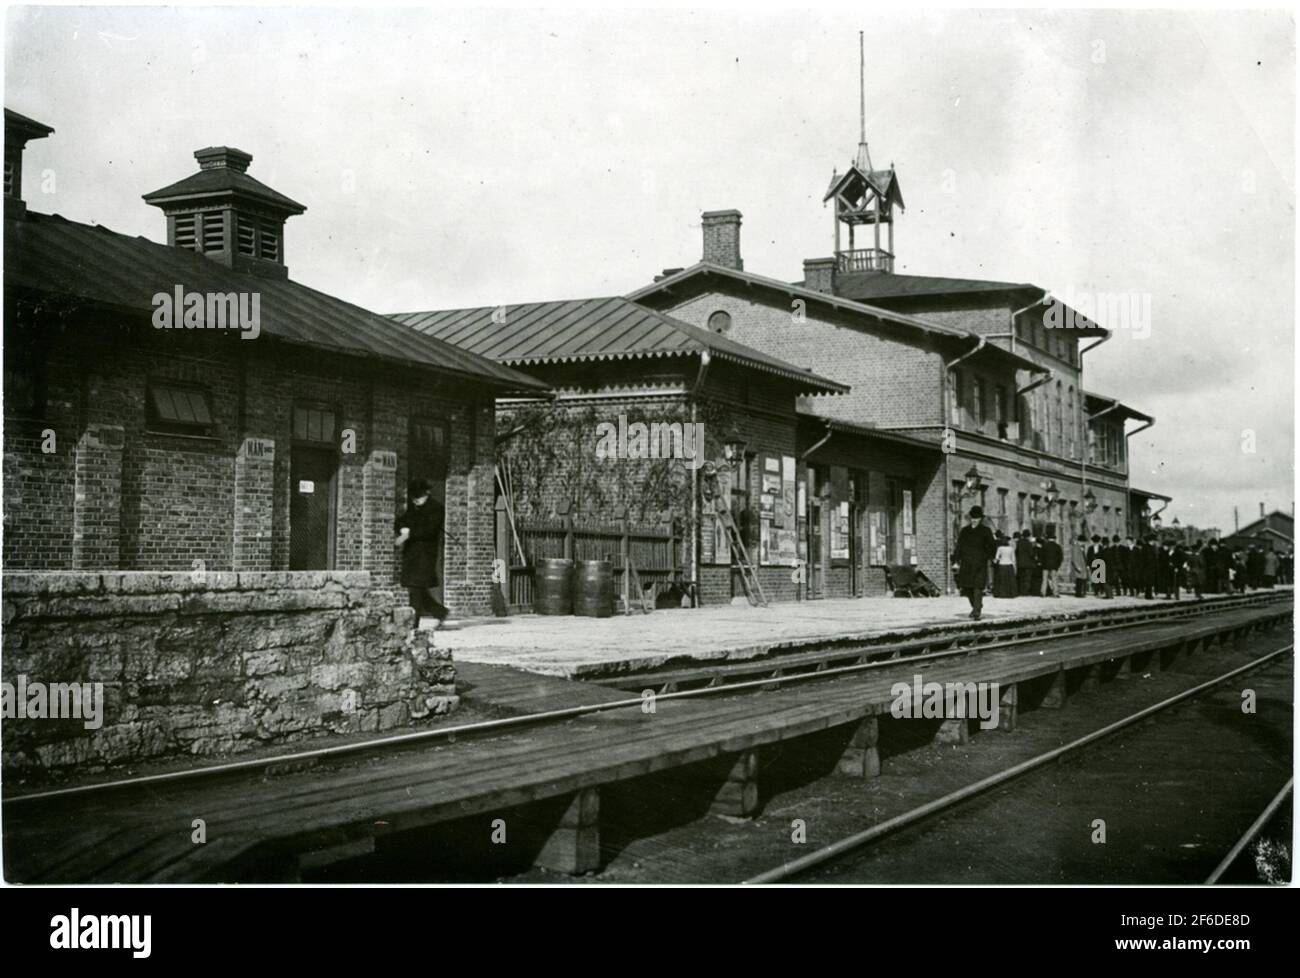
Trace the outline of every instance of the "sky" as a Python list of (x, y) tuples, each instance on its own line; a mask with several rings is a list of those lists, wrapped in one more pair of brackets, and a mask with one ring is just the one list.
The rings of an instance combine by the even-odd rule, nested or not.
[(1085, 385), (1158, 418), (1130, 441), (1132, 484), (1175, 497), (1163, 518), (1232, 531), (1235, 506), (1245, 526), (1265, 507), (1292, 512), (1294, 493), (1295, 24), (1290, 12), (980, 11), (858, 12), (821, 6), (815, 11), (696, 10), (596, 11), (256, 8), (8, 7), (5, 28), (5, 105), (57, 129), (25, 153), (25, 195), (32, 209), (165, 241), (165, 219), (139, 197), (192, 173), (197, 148), (230, 144), (254, 155), (249, 173), (309, 208), (286, 225), (285, 256), (292, 278), (383, 313), (627, 293), (663, 269), (700, 260), (700, 212), (733, 207), (743, 212), (742, 249), (746, 270), (795, 281), (804, 261), (833, 251), (832, 214), (820, 203), (832, 171), (853, 157), (859, 132), (858, 30), (866, 33), (866, 130), (874, 164), (895, 164), (907, 207), (896, 223), (897, 272), (1031, 282), (1064, 297), (1116, 294), (1150, 312), (1149, 331), (1097, 315), (1116, 335), (1085, 358)]

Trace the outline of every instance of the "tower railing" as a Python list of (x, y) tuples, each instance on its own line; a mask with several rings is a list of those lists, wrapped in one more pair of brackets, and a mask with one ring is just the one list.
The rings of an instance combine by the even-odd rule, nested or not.
[(837, 251), (837, 270), (842, 273), (848, 273), (870, 271), (878, 271), (893, 272), (894, 255), (884, 249), (872, 248)]

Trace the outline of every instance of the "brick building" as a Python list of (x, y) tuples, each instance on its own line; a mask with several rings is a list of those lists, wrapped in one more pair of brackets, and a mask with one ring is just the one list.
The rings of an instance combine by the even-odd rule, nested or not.
[(487, 611), (493, 551), (494, 400), (500, 395), (545, 395), (540, 382), (288, 278), (284, 222), (306, 208), (249, 176), (250, 155), (221, 146), (198, 151), (199, 171), (144, 198), (166, 216), (167, 245), (27, 210), (20, 191), (22, 146), (53, 131), (7, 110), (5, 203), (4, 564), (7, 570), (368, 570), (379, 585), (394, 581), (392, 522), (410, 475), (432, 478), (446, 509), (445, 588), (448, 604), (465, 613)]
[[(681, 578), (697, 583), (702, 604), (727, 602), (744, 591), (723, 529), (714, 522), (700, 489), (703, 482), (729, 498), (768, 599), (793, 600), (809, 592), (791, 571), (807, 556), (809, 483), (822, 472), (805, 448), (825, 439), (825, 424), (799, 413), (797, 400), (806, 394), (833, 399), (848, 392), (848, 387), (738, 342), (718, 330), (694, 326), (619, 296), (499, 307), (407, 313), (395, 317), (412, 328), (538, 376), (556, 389), (556, 403), (540, 408), (505, 399), (498, 402), (499, 456), (512, 473), (512, 504), (520, 519), (547, 518), (573, 504), (583, 520), (606, 521), (625, 511), (635, 523), (667, 515), (679, 532)], [(718, 481), (688, 459), (597, 457), (600, 424), (703, 424), (703, 460), (713, 462)], [(933, 449), (903, 437), (912, 453), (888, 463), (909, 484)], [(867, 593), (866, 577), (850, 580), (848, 553), (837, 564), (838, 593)], [(831, 506), (826, 506), (816, 522), (831, 536)], [(825, 590), (823, 579), (815, 575), (810, 587)], [(822, 506), (813, 482), (813, 506)]]
[[(741, 212), (732, 210), (705, 213), (703, 260), (629, 294), (629, 298), (701, 327), (719, 323), (732, 339), (849, 385), (853, 390), (838, 398), (805, 397), (801, 409), (840, 425), (866, 426), (924, 442), (943, 453), (940, 468), (914, 491), (916, 537), (907, 557), (938, 581), (948, 577), (946, 556), (964, 510), (979, 502), (994, 526), (1009, 532), (1025, 528), (1057, 535), (1126, 533), (1131, 525), (1127, 442), (1132, 435), (1155, 422), (1151, 416), (1084, 388), (1083, 357), (1109, 338), (1109, 332), (1034, 285), (895, 274), (893, 248), (895, 212), (903, 204), (895, 170), (873, 170), (864, 144), (845, 175), (834, 175), (825, 198), (835, 205), (835, 254), (805, 261), (804, 280), (793, 285), (745, 271), (740, 252)], [(860, 514), (869, 523), (853, 525), (854, 535), (865, 539), (871, 531), (869, 512)], [(855, 247), (864, 228), (874, 235), (872, 247)], [(851, 450), (841, 464), (853, 465)]]

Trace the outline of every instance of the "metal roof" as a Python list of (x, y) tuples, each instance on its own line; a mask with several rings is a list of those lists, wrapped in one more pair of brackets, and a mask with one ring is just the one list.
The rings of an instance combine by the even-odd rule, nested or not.
[(399, 313), (392, 318), (414, 329), (483, 356), (512, 365), (639, 359), (697, 354), (707, 349), (713, 356), (800, 383), (803, 389), (823, 393), (846, 393), (849, 387), (730, 339), (617, 296), (476, 308)]
[(820, 423), (832, 431), (877, 440), (900, 444), (930, 453), (943, 453), (939, 440), (929, 440), (913, 434), (878, 427), (869, 423), (845, 421), (831, 416), (819, 414), (804, 410), (798, 410), (798, 418), (802, 421)]
[(6, 130), (10, 130), (25, 139), (44, 138), (54, 133), (53, 128), (27, 116), (5, 107), (4, 112)]
[[(1105, 410), (1115, 408), (1108, 413), (1120, 415), (1122, 417), (1152, 422), (1155, 420), (1153, 416), (1143, 413), (1122, 403), (1118, 399), (1088, 391), (1083, 391), (1086, 405), (1094, 405)], [(1089, 411), (1090, 417), (1101, 412)]]
[(1011, 291), (1042, 293), (1046, 291), (1031, 284), (903, 274), (879, 271), (837, 274), (835, 280), (836, 294), (855, 299), (894, 298), (924, 295)]
[(540, 393), (549, 389), (541, 381), (431, 337), (412, 331), (379, 314), (290, 280), (269, 278), (236, 271), (198, 253), (116, 233), (106, 228), (73, 222), (59, 216), (28, 213), (23, 217), (5, 220), (4, 272), (6, 290), (23, 289), (152, 316), (155, 293), (172, 293), (178, 285), (192, 292), (258, 292), (262, 332), (280, 340), (345, 353), (381, 358), (456, 375), (503, 390)]
[(157, 205), (194, 198), (227, 193), (236, 194), (265, 202), (279, 209), (298, 214), (305, 212), (305, 206), (278, 192), (240, 170), (230, 167), (216, 167), (209, 169), (202, 169), (179, 181), (143, 196), (146, 202)]
[(1172, 497), (1152, 491), (1142, 490), (1136, 488), (1130, 487), (1129, 491), (1130, 495), (1143, 497), (1150, 499), (1159, 499), (1168, 502), (1172, 501)]
[(766, 288), (794, 298), (801, 298), (810, 303), (829, 306), (840, 311), (866, 315), (888, 324), (900, 325), (932, 334), (957, 339), (970, 339), (977, 335), (969, 331), (949, 327), (917, 317), (854, 301), (846, 298), (763, 276), (705, 262), (700, 262), (627, 294), (627, 298), (638, 301), (657, 292), (671, 291), (675, 287), (696, 276), (716, 276), (733, 280), (745, 285)]

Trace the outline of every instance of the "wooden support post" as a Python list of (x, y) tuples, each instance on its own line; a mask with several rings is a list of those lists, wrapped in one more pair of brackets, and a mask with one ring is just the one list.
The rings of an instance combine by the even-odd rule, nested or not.
[(877, 717), (872, 716), (864, 719), (856, 725), (847, 747), (837, 762), (838, 773), (854, 777), (871, 777), (880, 776), (881, 764), (879, 749), (879, 725)]
[(1008, 732), (1013, 731), (1016, 727), (1018, 715), (1018, 684), (1012, 684), (1001, 688), (1000, 692), (999, 715), (998, 729)]
[(935, 735), (935, 739), (938, 743), (949, 744), (967, 744), (970, 738), (969, 729), (969, 718), (962, 717), (946, 719), (940, 725)]
[(558, 872), (575, 875), (597, 870), (600, 864), (599, 819), (599, 788), (583, 788), (574, 794), (558, 825), (543, 845), (536, 859), (536, 865)]
[(1098, 669), (1096, 665), (1091, 665), (1081, 668), (1082, 679), (1078, 687), (1079, 692), (1092, 690), (1098, 687), (1099, 683)]
[(758, 750), (747, 750), (741, 752), (729, 771), (710, 808), (711, 813), (742, 817), (751, 817), (758, 812), (759, 796), (757, 779), (758, 771)]
[(557, 511), (563, 518), (564, 532), (563, 559), (574, 560), (573, 502), (565, 501), (559, 504)]
[(1065, 707), (1067, 703), (1066, 674), (1064, 670), (1059, 670), (1053, 677), (1049, 686), (1040, 703), (1041, 708), (1058, 709)]

